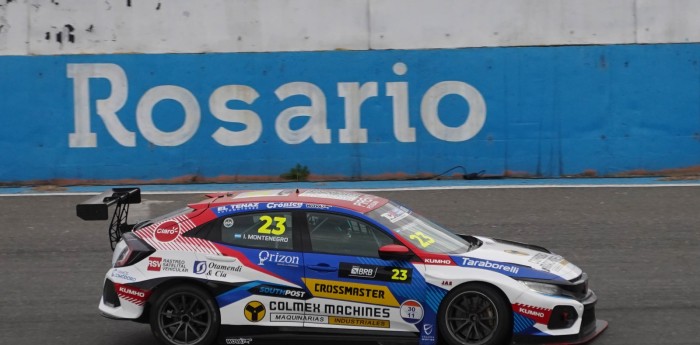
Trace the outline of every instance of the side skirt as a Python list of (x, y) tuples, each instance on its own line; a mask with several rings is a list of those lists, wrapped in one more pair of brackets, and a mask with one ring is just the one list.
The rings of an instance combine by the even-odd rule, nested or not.
[(255, 344), (273, 342), (278, 345), (281, 340), (285, 342), (292, 341), (336, 341), (340, 340), (347, 341), (370, 341), (375, 342), (379, 341), (395, 343), (417, 343), (419, 333), (388, 331), (374, 331), (362, 329), (355, 330), (294, 327), (237, 326), (229, 325), (222, 325), (219, 331), (218, 344)]

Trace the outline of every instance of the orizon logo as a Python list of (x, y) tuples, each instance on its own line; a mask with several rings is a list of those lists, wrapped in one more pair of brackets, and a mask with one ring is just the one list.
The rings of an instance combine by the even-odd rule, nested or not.
[(207, 262), (205, 261), (196, 261), (194, 262), (193, 273), (196, 274), (202, 274), (206, 272), (207, 268)]
[(265, 262), (275, 263), (279, 265), (294, 266), (298, 266), (300, 261), (299, 257), (297, 256), (288, 255), (279, 253), (280, 252), (271, 253), (265, 250), (260, 252), (258, 256), (259, 260), (258, 265), (263, 266)]

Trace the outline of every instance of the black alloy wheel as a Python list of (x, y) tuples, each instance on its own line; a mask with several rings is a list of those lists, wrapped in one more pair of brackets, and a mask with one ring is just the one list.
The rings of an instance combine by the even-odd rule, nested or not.
[(218, 333), (220, 318), (218, 309), (207, 292), (199, 287), (187, 285), (179, 285), (169, 289), (158, 295), (151, 309), (150, 321), (151, 329), (155, 337), (164, 344), (173, 345), (207, 345), (213, 343)]
[(508, 303), (498, 290), (488, 285), (471, 283), (463, 285), (452, 290), (445, 298), (440, 308), (439, 315), (440, 334), (448, 345), (486, 345), (505, 344), (509, 341), (512, 332), (511, 321), (512, 317)]

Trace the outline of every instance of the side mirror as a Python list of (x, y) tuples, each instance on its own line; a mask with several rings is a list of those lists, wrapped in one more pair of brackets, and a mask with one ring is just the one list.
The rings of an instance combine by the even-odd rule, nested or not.
[(378, 249), (379, 257), (385, 260), (407, 260), (411, 259), (414, 255), (406, 246), (395, 244), (390, 244), (382, 246)]

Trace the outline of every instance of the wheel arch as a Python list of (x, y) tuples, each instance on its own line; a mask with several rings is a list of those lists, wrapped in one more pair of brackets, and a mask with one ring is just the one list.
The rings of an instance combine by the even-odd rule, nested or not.
[(149, 323), (150, 310), (153, 304), (162, 293), (172, 287), (180, 285), (193, 285), (201, 288), (207, 292), (214, 302), (216, 302), (216, 298), (212, 291), (211, 287), (203, 280), (184, 277), (177, 277), (163, 280), (154, 285), (151, 289), (151, 294), (145, 304), (142, 314), (136, 319), (133, 321), (140, 323)]
[[(508, 309), (512, 311), (507, 314), (508, 329), (511, 329), (510, 339), (512, 340), (513, 319), (512, 306), (512, 302), (504, 291), (495, 284), (486, 281), (480, 280), (473, 280), (469, 281), (466, 281), (456, 286), (448, 292), (448, 296), (452, 292), (465, 286), (473, 285), (478, 286), (486, 286), (493, 289), (496, 293), (500, 295), (508, 304)], [(438, 313), (437, 317), (440, 318), (442, 314), (446, 305), (448, 298), (443, 298), (438, 308)], [(438, 335), (440, 332), (441, 322), (436, 322), (436, 327), (438, 327)], [(442, 341), (438, 344), (446, 344), (446, 342)]]
[[(505, 292), (500, 288), (496, 285), (490, 282), (479, 280), (474, 280), (470, 281), (466, 281), (455, 286), (448, 292), (448, 294), (453, 291), (464, 286), (469, 285), (479, 285), (488, 286), (492, 288), (498, 292), (503, 299), (512, 305), (512, 302)], [(446, 300), (444, 297), (439, 306), (439, 310), (441, 310), (446, 302)]]

